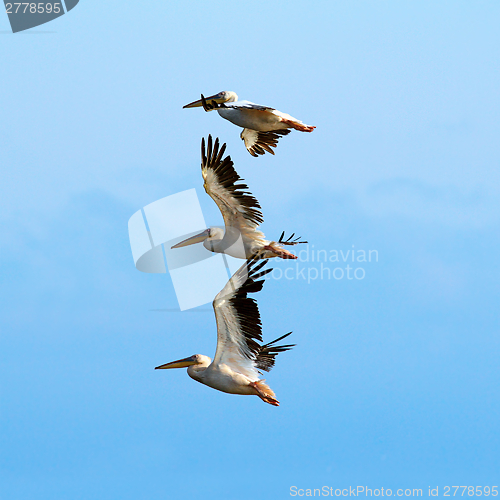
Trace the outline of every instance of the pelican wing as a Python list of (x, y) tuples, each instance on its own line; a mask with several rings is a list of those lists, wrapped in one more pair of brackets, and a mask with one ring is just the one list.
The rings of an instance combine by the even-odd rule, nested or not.
[(293, 345), (285, 345), (277, 346), (276, 343), (291, 334), (291, 332), (267, 344), (262, 345), (262, 328), (260, 315), (256, 301), (248, 296), (249, 293), (258, 293), (262, 288), (265, 280), (259, 280), (273, 269), (261, 270), (268, 260), (260, 261), (252, 260), (240, 267), (217, 296), (213, 303), (217, 324), (218, 337), (217, 348), (213, 361), (215, 365), (228, 364), (232, 369), (252, 378), (258, 377), (259, 369), (269, 371), (274, 366), (276, 354), (290, 349)]
[[(247, 115), (254, 116), (256, 120), (260, 120), (263, 114), (268, 114), (273, 115), (283, 122), (288, 124), (293, 128), (303, 129), (312, 129), (316, 128), (307, 125), (287, 113), (282, 112), (274, 108), (260, 105), (247, 101), (238, 101), (236, 102), (232, 102), (219, 105), (219, 108), (237, 109), (244, 110)], [(311, 131), (313, 130), (306, 130)]]
[[(277, 111), (273, 108), (256, 104), (245, 100), (233, 102), (225, 102), (219, 103), (214, 99), (209, 98), (205, 98), (203, 94), (201, 94), (201, 99), (202, 105), (205, 111), (210, 111), (216, 109), (241, 109), (272, 112)], [(188, 107), (199, 102), (198, 100), (196, 103), (190, 103), (192, 104), (183, 107)]]
[(290, 133), (290, 130), (286, 129), (267, 132), (259, 132), (245, 127), (240, 135), (242, 140), (244, 140), (245, 145), (250, 154), (255, 157), (265, 154), (266, 151), (274, 155), (276, 153), (270, 148), (274, 148), (277, 146), (279, 138)]
[(215, 202), (223, 215), (225, 226), (239, 229), (241, 233), (252, 233), (252, 237), (265, 237), (262, 233), (254, 230), (264, 221), (259, 203), (249, 192), (247, 184), (237, 182), (242, 180), (235, 170), (230, 156), (223, 157), (226, 147), (224, 143), (220, 149), (218, 137), (212, 146), (212, 136), (209, 134), (207, 148), (205, 148), (205, 140), (202, 138), (202, 173), (204, 180), (204, 187), (207, 193)]
[(244, 100), (240, 100), (242, 101), (231, 102), (220, 105), (223, 107), (238, 109), (247, 109), (259, 111), (275, 111), (275, 108), (270, 107), (257, 104)]

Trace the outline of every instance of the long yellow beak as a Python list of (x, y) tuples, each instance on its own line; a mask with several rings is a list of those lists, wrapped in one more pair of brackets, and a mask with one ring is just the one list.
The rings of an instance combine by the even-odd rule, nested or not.
[(197, 235), (191, 237), (178, 243), (171, 247), (172, 249), (186, 246), (202, 242), (203, 241), (208, 238), (210, 233), (208, 229)]
[(179, 368), (183, 368), (196, 364), (196, 360), (195, 360), (194, 356), (190, 357), (175, 361), (162, 365), (155, 367), (155, 369), (164, 369)]
[[(219, 104), (226, 102), (226, 100), (222, 97), (220, 93), (209, 97), (206, 97), (205, 99), (207, 103), (211, 103), (211, 101), (214, 101)], [(201, 107), (202, 105), (202, 99), (195, 101), (184, 106), (183, 105), (183, 109), (186, 108), (190, 108)]]

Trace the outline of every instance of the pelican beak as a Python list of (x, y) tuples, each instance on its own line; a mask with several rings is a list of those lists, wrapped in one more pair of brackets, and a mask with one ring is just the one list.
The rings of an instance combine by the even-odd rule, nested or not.
[(189, 367), (189, 366), (197, 364), (197, 363), (194, 356), (193, 356), (186, 358), (155, 367), (155, 369), (161, 369), (182, 368)]
[(199, 234), (191, 237), (185, 240), (178, 243), (171, 247), (172, 249), (186, 246), (198, 243), (203, 241), (208, 238), (210, 234), (209, 229), (206, 229), (206, 230)]
[[(227, 100), (222, 97), (221, 93), (208, 97), (205, 98), (205, 99), (207, 103), (212, 103), (210, 102), (214, 101), (219, 104), (226, 102), (226, 101)], [(195, 101), (184, 106), (183, 105), (183, 109), (186, 108), (190, 108), (201, 107), (203, 104), (202, 99)]]

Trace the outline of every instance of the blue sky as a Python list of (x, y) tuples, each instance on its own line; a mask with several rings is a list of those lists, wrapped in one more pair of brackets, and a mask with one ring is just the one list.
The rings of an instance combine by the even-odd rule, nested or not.
[[(450, 485), (491, 485), (499, 483), (499, 277), (500, 179), (499, 4), (492, 1), (459, 1), (245, 2), (137, 3), (82, 0), (72, 12), (27, 33), (9, 34), (7, 15), (0, 16), (2, 123), (1, 127), (0, 338), (0, 496), (2, 500), (183, 498), (266, 499), (289, 498), (290, 487), (309, 488), (365, 485), (374, 488), (423, 488)], [(267, 340), (292, 330), (296, 349), (279, 356), (275, 368), (266, 378), (282, 403), (278, 409), (250, 397), (228, 396), (193, 382), (184, 371), (154, 372), (154, 366), (196, 353), (213, 356), (216, 341), (214, 316), (207, 306), (181, 313), (152, 311), (178, 307), (169, 276), (142, 274), (134, 268), (127, 232), (128, 218), (145, 204), (195, 186), (208, 224), (221, 224), (217, 208), (203, 191), (199, 165), (200, 139), (210, 133), (225, 142), (237, 168), (263, 206), (265, 235), (277, 238), (283, 229), (299, 233), (317, 250), (376, 249), (379, 262), (366, 263), (364, 280), (269, 280), (258, 298)], [(245, 150), (237, 128), (212, 113), (181, 109), (185, 103), (222, 90), (235, 90), (241, 98), (272, 106), (318, 127), (311, 135), (294, 132), (281, 140), (276, 155), (253, 159)], [(285, 270), (291, 264), (273, 261), (273, 267)]]

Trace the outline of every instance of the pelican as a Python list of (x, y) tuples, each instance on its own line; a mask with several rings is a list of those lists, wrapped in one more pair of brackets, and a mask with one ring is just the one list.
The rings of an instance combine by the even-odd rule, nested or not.
[(294, 245), (307, 242), (294, 238), (295, 232), (288, 239), (284, 239), (284, 231), (277, 242), (266, 240), (264, 234), (257, 229), (263, 218), (258, 201), (247, 191), (248, 185), (237, 182), (242, 180), (235, 170), (230, 156), (223, 157), (226, 147), (226, 143), (219, 149), (219, 141), (217, 137), (213, 148), (211, 135), (209, 135), (207, 154), (205, 148), (205, 138), (202, 139), (202, 173), (205, 191), (210, 195), (219, 208), (224, 219), (225, 228), (211, 227), (198, 234), (176, 244), (171, 247), (172, 249), (203, 242), (204, 247), (213, 252), (226, 254), (238, 258), (247, 259), (280, 257), (284, 259), (297, 259), (297, 256), (285, 249), (282, 245)]
[(155, 369), (187, 368), (188, 375), (195, 380), (210, 387), (230, 394), (257, 395), (265, 402), (279, 407), (275, 394), (260, 376), (262, 370), (269, 372), (275, 364), (275, 357), (281, 352), (291, 349), (295, 345), (276, 345), (276, 343), (289, 336), (292, 332), (286, 334), (271, 342), (262, 345), (262, 332), (260, 315), (256, 301), (248, 297), (249, 293), (259, 292), (263, 288), (264, 280), (257, 281), (273, 269), (261, 270), (268, 260), (256, 264), (254, 260), (242, 265), (234, 274), (213, 302), (217, 326), (217, 347), (213, 362), (208, 356), (197, 354), (187, 358), (175, 361), (156, 367)]
[(216, 109), (220, 116), (243, 128), (240, 136), (250, 154), (255, 157), (265, 154), (266, 151), (274, 155), (274, 150), (280, 137), (289, 134), (291, 128), (304, 132), (311, 132), (317, 127), (307, 125), (291, 116), (269, 107), (256, 104), (246, 100), (238, 101), (237, 93), (230, 91), (223, 91), (206, 98), (202, 94), (200, 99), (184, 106), (183, 108), (203, 107), (206, 112)]

